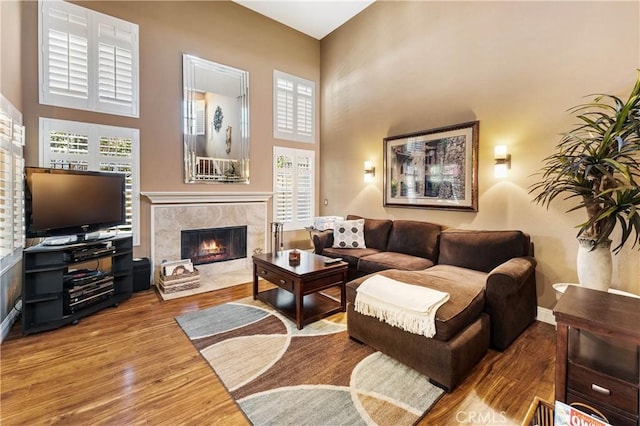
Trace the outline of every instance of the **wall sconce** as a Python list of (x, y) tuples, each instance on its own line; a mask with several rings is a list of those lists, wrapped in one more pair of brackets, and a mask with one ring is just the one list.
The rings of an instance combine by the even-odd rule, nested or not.
[(372, 163), (371, 161), (365, 161), (364, 164), (364, 181), (365, 183), (369, 183), (373, 182), (375, 174), (375, 168)]
[(494, 149), (494, 158), (495, 162), (494, 169), (494, 177), (499, 178), (503, 178), (507, 177), (507, 172), (511, 166), (511, 155), (507, 153), (507, 145), (497, 145)]

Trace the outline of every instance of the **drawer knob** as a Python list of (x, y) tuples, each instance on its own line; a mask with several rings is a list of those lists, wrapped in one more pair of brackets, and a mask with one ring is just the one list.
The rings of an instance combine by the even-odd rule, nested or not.
[(283, 285), (287, 282), (285, 280), (281, 279), (280, 282), (280, 284), (284, 284)]
[(591, 384), (591, 389), (594, 391), (603, 395), (605, 395), (609, 396), (611, 393), (612, 392), (608, 389), (603, 387), (596, 384)]
[(261, 274), (267, 274), (267, 271), (265, 270), (261, 270)]

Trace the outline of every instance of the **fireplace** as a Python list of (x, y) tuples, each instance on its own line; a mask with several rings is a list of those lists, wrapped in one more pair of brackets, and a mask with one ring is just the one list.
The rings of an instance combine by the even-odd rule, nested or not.
[(181, 230), (181, 255), (183, 259), (190, 259), (194, 265), (199, 265), (226, 261), (243, 258), (247, 258), (247, 226), (234, 226), (230, 227), (221, 227), (205, 229)]

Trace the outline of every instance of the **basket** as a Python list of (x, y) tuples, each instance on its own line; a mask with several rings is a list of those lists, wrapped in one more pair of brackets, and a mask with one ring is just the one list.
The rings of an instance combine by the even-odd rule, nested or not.
[[(522, 426), (554, 426), (554, 405), (536, 396), (530, 406), (523, 422), (522, 421)], [(601, 418), (603, 422), (609, 423), (607, 418), (598, 410), (588, 405), (578, 402), (574, 402), (569, 405), (589, 415)]]
[(523, 422), (521, 426), (554, 426), (554, 405), (548, 402), (543, 400), (536, 396), (530, 406)]
[(196, 288), (200, 286), (200, 279), (199, 272), (195, 267), (192, 273), (185, 273), (177, 275), (164, 276), (161, 272), (159, 282), (159, 289), (164, 293), (172, 293), (184, 290)]

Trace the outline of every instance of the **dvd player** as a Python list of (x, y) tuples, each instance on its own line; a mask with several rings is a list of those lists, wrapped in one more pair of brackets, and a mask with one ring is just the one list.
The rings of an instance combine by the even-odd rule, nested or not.
[(89, 284), (95, 281), (99, 280), (107, 275), (107, 273), (103, 271), (99, 270), (88, 270), (85, 269), (81, 270), (77, 270), (71, 271), (63, 276), (63, 286), (67, 288)]
[(85, 285), (79, 285), (64, 290), (63, 297), (63, 310), (65, 314), (72, 314), (83, 308), (87, 307), (106, 299), (110, 298), (115, 292), (113, 276), (109, 275), (103, 278)]

